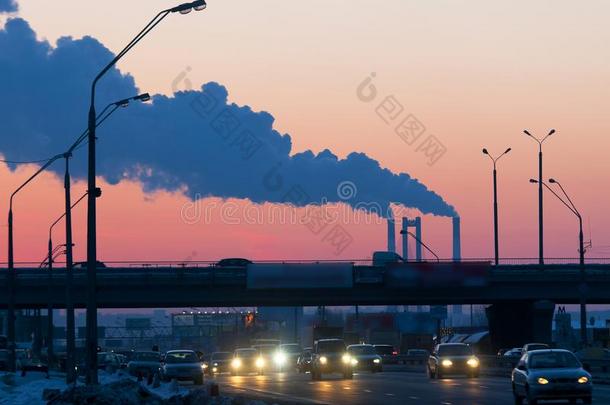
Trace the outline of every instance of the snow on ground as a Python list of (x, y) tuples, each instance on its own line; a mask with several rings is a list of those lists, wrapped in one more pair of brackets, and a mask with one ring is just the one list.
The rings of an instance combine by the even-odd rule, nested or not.
[[(125, 384), (127, 379), (136, 382), (136, 379), (123, 372), (111, 374), (101, 371), (99, 375), (100, 383), (100, 392), (107, 396), (113, 397), (122, 403), (129, 403), (128, 398), (135, 398), (140, 386), (152, 394), (151, 399), (158, 398), (160, 402), (154, 401), (156, 403), (170, 402), (174, 404), (198, 402), (221, 405), (268, 405), (263, 402), (223, 397), (210, 398), (206, 396), (210, 389), (207, 385), (197, 389), (189, 389), (174, 382), (168, 383), (162, 383), (156, 388), (148, 386), (144, 380), (139, 384), (130, 383)], [(0, 373), (0, 405), (44, 405), (43, 394), (44, 389), (57, 389), (64, 392), (68, 387), (65, 382), (65, 375), (59, 374), (51, 374), (48, 379), (44, 373), (29, 372), (23, 378), (19, 373), (12, 375), (5, 373)], [(119, 392), (108, 391), (118, 386), (125, 387)], [(83, 382), (79, 381), (76, 386), (83, 387)], [(176, 400), (176, 396), (184, 399), (184, 401)], [(124, 392), (128, 389), (132, 392)]]

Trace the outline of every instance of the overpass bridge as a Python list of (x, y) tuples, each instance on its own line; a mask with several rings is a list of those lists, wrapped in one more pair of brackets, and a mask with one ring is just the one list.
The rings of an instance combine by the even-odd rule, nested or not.
[[(517, 264), (493, 266), (488, 262), (474, 261), (440, 263), (422, 262), (380, 266), (360, 265), (347, 262), (254, 263), (245, 267), (220, 267), (212, 265), (185, 265), (126, 266), (98, 268), (98, 308), (140, 308), (265, 306), (375, 305), (491, 304), (529, 302), (544, 300), (556, 303), (575, 304), (579, 302), (581, 283), (581, 268), (576, 264), (557, 264), (549, 265)], [(63, 308), (66, 294), (64, 268), (54, 268), (52, 273), (40, 268), (17, 268), (15, 296), (17, 308), (45, 308), (51, 298), (54, 308)], [(610, 304), (610, 263), (585, 265), (587, 304)], [(73, 273), (73, 299), (76, 307), (86, 307), (86, 271), (77, 267)], [(8, 279), (6, 269), (0, 269), (0, 296), (8, 298)], [(0, 308), (7, 308), (7, 299), (1, 299)]]
[[(585, 284), (582, 277), (583, 269), (577, 264), (516, 264), (492, 266), (490, 262), (476, 261), (434, 263), (421, 262), (375, 266), (341, 262), (281, 263), (255, 263), (242, 267), (228, 267), (205, 264), (171, 266), (162, 264), (151, 266), (128, 265), (98, 268), (97, 283), (98, 308), (156, 308), (189, 307), (388, 305), (491, 304), (486, 310), (493, 347), (515, 347), (527, 341), (550, 341), (555, 304), (577, 304), (584, 290), (588, 304), (610, 304), (610, 263), (591, 263), (584, 266)], [(15, 297), (17, 308), (46, 308), (50, 299), (54, 308), (64, 308), (66, 293), (66, 269), (17, 268), (16, 273)], [(72, 294), (75, 307), (85, 308), (87, 287), (86, 270), (77, 267), (73, 273)], [(8, 280), (6, 269), (0, 269), (0, 297), (0, 309), (7, 308)]]

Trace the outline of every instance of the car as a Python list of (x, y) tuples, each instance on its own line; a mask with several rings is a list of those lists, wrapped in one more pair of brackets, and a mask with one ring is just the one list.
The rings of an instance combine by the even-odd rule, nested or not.
[(48, 373), (48, 365), (44, 362), (38, 357), (33, 354), (31, 350), (27, 349), (16, 349), (15, 352), (16, 369), (22, 371), (34, 371), (39, 372)]
[(299, 344), (295, 343), (288, 343), (284, 344), (281, 344), (276, 350), (273, 356), (274, 363), (278, 370), (295, 370), (297, 365), (298, 358), (303, 350)]
[(528, 343), (523, 346), (522, 351), (522, 355), (528, 352), (529, 351), (535, 350), (550, 349), (550, 345), (543, 343)]
[(210, 375), (216, 375), (221, 373), (231, 371), (231, 362), (233, 358), (233, 353), (229, 352), (213, 352), (210, 359), (210, 363), (207, 369), (207, 373)]
[(216, 267), (243, 267), (243, 268), (247, 267), (247, 265), (252, 263), (252, 261), (248, 259), (242, 258), (224, 258), (226, 259), (222, 259), (216, 263)]
[(268, 369), (273, 364), (275, 359), (274, 357), (278, 349), (279, 345), (273, 344), (258, 344), (251, 347), (256, 350), (257, 350), (259, 358), (263, 360), (265, 367), (263, 368)]
[(116, 353), (112, 352), (97, 352), (97, 359), (98, 369), (103, 370), (115, 371), (121, 368), (121, 361), (119, 357)]
[(299, 356), (297, 360), (297, 370), (299, 373), (303, 373), (310, 372), (311, 370), (312, 350), (314, 350), (310, 347), (308, 347), (303, 349), (303, 351)]
[(235, 376), (250, 373), (258, 373), (259, 375), (263, 375), (266, 367), (266, 362), (257, 349), (253, 348), (241, 348), (234, 351), (233, 359), (231, 361), (231, 374)]
[(343, 339), (320, 339), (314, 343), (312, 352), (311, 371), (311, 376), (312, 380), (321, 380), (324, 374), (339, 373), (346, 379), (353, 379), (353, 368), (356, 364), (356, 360), (351, 357), (347, 352), (347, 348)]
[(131, 360), (127, 363), (127, 369), (130, 375), (137, 376), (144, 376), (153, 375), (160, 372), (161, 366), (161, 357), (158, 352), (146, 351), (133, 352)]
[(367, 370), (373, 373), (380, 372), (382, 371), (382, 359), (380, 355), (378, 355), (373, 345), (365, 344), (356, 344), (347, 346), (347, 352), (355, 361), (354, 369), (363, 370)]
[(474, 354), (472, 349), (469, 345), (462, 343), (445, 343), (443, 344), (438, 344), (429, 358), (427, 368), (428, 374), (431, 379), (435, 378), (440, 379), (447, 375), (465, 375), (470, 378), (478, 378), (480, 371), (480, 363), (478, 359)]
[(592, 377), (584, 368), (576, 356), (571, 351), (560, 349), (541, 349), (539, 350), (531, 350), (523, 355), (511, 376), (513, 393), (516, 405), (521, 405), (526, 398), (529, 405), (537, 405), (539, 400), (552, 400), (565, 399), (573, 403), (579, 398), (586, 404), (592, 404)]
[(203, 365), (194, 351), (190, 350), (174, 350), (166, 352), (161, 367), (161, 379), (164, 381), (169, 381), (174, 379), (179, 380), (192, 380), (194, 384), (199, 385), (203, 384), (204, 378), (204, 372)]
[(508, 357), (515, 357), (519, 358), (521, 357), (523, 353), (523, 349), (521, 348), (513, 348), (509, 350), (508, 350), (505, 352), (504, 352), (503, 356)]
[(399, 360), (398, 356), (398, 352), (393, 345), (385, 344), (375, 344), (374, 346), (377, 354), (381, 356), (383, 364), (398, 364)]

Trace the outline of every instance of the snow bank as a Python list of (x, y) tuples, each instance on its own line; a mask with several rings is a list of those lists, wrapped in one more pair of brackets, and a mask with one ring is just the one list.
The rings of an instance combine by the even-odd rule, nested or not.
[[(139, 382), (123, 372), (111, 374), (101, 371), (99, 377), (100, 385), (93, 387), (87, 387), (80, 380), (75, 386), (67, 387), (64, 375), (53, 375), (48, 378), (43, 374), (31, 372), (24, 377), (4, 373), (0, 375), (0, 405), (59, 405), (78, 404), (125, 405), (129, 404), (150, 405), (268, 405), (260, 401), (252, 401), (247, 399), (217, 396), (210, 396), (211, 383), (198, 387), (189, 388), (175, 383), (163, 383), (158, 387), (148, 386), (145, 381)], [(43, 392), (45, 390), (56, 390), (59, 394), (48, 401), (43, 400)]]

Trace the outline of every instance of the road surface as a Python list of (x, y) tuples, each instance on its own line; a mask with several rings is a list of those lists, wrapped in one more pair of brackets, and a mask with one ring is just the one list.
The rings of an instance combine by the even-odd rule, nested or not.
[[(506, 405), (514, 404), (509, 378), (495, 377), (482, 377), (478, 379), (454, 378), (439, 380), (430, 380), (424, 373), (400, 372), (384, 372), (379, 374), (361, 373), (355, 375), (353, 380), (341, 380), (338, 376), (326, 378), (322, 381), (311, 381), (309, 374), (305, 375), (289, 373), (281, 374), (270, 374), (263, 376), (236, 376), (222, 375), (217, 378), (222, 394), (233, 395), (241, 395), (283, 404), (375, 405)], [(610, 386), (595, 385), (594, 390), (594, 404), (610, 404)], [(568, 402), (542, 402), (548, 404), (559, 404)]]

